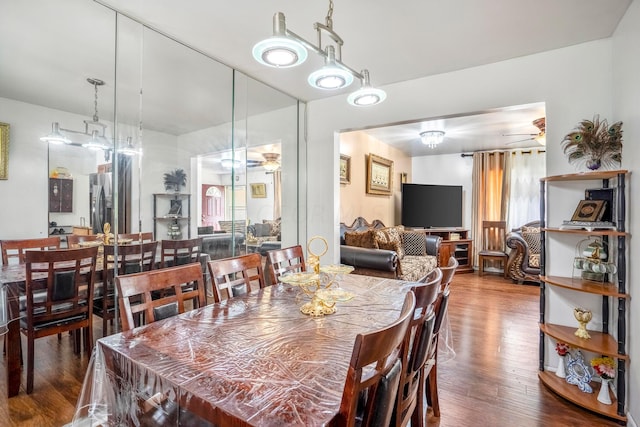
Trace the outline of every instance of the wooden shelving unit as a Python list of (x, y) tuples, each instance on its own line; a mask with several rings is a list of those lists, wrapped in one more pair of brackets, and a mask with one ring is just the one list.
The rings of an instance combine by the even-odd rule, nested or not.
[[(627, 316), (625, 303), (630, 296), (626, 292), (626, 240), (629, 236), (625, 230), (626, 220), (625, 215), (626, 205), (625, 194), (626, 178), (629, 172), (625, 170), (609, 171), (562, 175), (546, 177), (541, 180), (541, 237), (542, 241), (540, 287), (540, 329), (539, 378), (548, 387), (562, 397), (584, 408), (623, 422), (628, 421), (625, 414), (626, 366), (630, 359), (626, 351)], [(601, 180), (603, 188), (609, 188), (615, 179), (615, 198), (616, 230), (602, 230), (564, 229), (546, 226), (547, 210), (545, 202), (549, 184), (558, 182)], [(555, 234), (566, 234), (582, 236), (599, 236), (611, 244), (616, 243), (617, 259), (617, 273), (615, 282), (596, 282), (574, 277), (566, 277), (549, 274), (546, 270), (547, 242)], [(572, 347), (617, 359), (616, 394), (611, 396), (613, 404), (609, 405), (601, 404), (596, 397), (601, 384), (594, 381), (590, 383), (595, 393), (583, 393), (578, 388), (552, 373), (545, 371), (545, 346), (546, 336), (567, 343)], [(547, 286), (554, 286), (572, 291), (602, 296), (602, 331), (589, 331), (591, 339), (585, 339), (575, 336), (576, 325), (568, 326), (548, 323), (546, 310)], [(617, 313), (617, 339), (609, 333), (609, 313), (614, 308)]]

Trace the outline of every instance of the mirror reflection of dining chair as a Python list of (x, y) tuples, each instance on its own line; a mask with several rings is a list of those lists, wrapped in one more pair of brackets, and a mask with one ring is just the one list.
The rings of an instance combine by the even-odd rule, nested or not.
[(357, 335), (350, 360), (336, 424), (351, 427), (356, 425), (365, 427), (380, 426), (389, 426), (398, 389), (402, 365), (399, 357), (391, 358), (392, 354), (398, 351), (404, 340), (407, 329), (413, 316), (416, 300), (413, 292), (407, 292), (399, 318), (390, 325), (375, 331)]
[(503, 269), (502, 273), (504, 278), (508, 278), (506, 265), (508, 256), (506, 252), (506, 221), (483, 221), (482, 228), (482, 248), (478, 253), (479, 276), (483, 276), (485, 269), (485, 261), (493, 261), (500, 262)]
[(265, 288), (265, 281), (262, 263), (262, 257), (257, 253), (253, 253), (241, 256), (209, 261), (208, 266), (214, 289), (214, 298), (215, 302), (220, 302), (224, 299), (232, 298), (236, 295), (249, 292), (261, 288)]
[(267, 251), (266, 268), (268, 272), (268, 280), (271, 285), (279, 283), (279, 278), (285, 274), (306, 271), (304, 256), (304, 251), (300, 245), (290, 247), (276, 250)]
[(29, 250), (50, 250), (59, 249), (61, 241), (59, 236), (55, 236), (53, 237), (28, 239), (8, 240), (0, 240), (0, 249), (2, 257), (2, 265), (17, 264), (25, 264), (25, 253)]
[(176, 266), (116, 277), (122, 331), (132, 330), (136, 325), (135, 318), (140, 317), (139, 324), (147, 324), (179, 314), (184, 313), (186, 309), (185, 302), (190, 300), (192, 304), (190, 309), (206, 306), (206, 301), (201, 267), (199, 263), (193, 263), (185, 265)]
[(103, 336), (107, 336), (109, 323), (115, 319), (115, 277), (139, 272), (148, 271), (155, 269), (158, 241), (148, 242), (149, 243), (118, 245), (104, 245), (103, 266), (103, 284), (99, 292), (95, 293), (94, 314), (103, 319)]
[[(28, 395), (33, 391), (34, 379), (34, 360), (35, 354), (34, 343), (36, 339), (69, 331), (74, 339), (74, 351), (80, 354), (80, 332), (83, 332), (87, 357), (91, 355), (93, 344), (92, 326), (93, 300), (96, 263), (98, 247), (49, 251), (27, 251), (25, 255), (26, 273), (26, 315), (20, 319), (20, 331), (27, 336), (27, 382), (26, 391)], [(47, 357), (44, 352), (41, 357)]]
[(200, 262), (200, 255), (202, 248), (202, 237), (198, 238), (177, 240), (171, 240), (165, 239), (160, 242), (161, 248), (161, 266), (164, 268), (174, 266)]

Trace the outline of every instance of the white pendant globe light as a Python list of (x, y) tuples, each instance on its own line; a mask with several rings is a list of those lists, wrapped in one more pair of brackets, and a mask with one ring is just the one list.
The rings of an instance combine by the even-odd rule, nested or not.
[(252, 53), (254, 58), (260, 63), (267, 66), (278, 68), (284, 68), (293, 67), (302, 64), (307, 59), (308, 53), (306, 48), (298, 41), (291, 38), (286, 35), (286, 27), (284, 14), (279, 12), (274, 15), (274, 20), (273, 24), (274, 28), (274, 35), (257, 43), (253, 48)]
[(321, 68), (315, 71), (309, 75), (308, 81), (311, 86), (321, 89), (328, 90), (333, 90), (343, 88), (349, 86), (353, 81), (353, 75), (343, 68), (338, 66), (335, 61), (335, 51), (333, 46), (327, 46), (326, 51), (327, 56), (325, 65)]

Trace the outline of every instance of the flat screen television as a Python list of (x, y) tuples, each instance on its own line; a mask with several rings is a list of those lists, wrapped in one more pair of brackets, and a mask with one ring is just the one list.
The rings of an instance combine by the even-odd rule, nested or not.
[(446, 227), (462, 227), (462, 221), (463, 213), (462, 209), (463, 191), (463, 186), (435, 185), (413, 184), (404, 183), (402, 186), (402, 194), (401, 213), (402, 225), (410, 227), (435, 228)]

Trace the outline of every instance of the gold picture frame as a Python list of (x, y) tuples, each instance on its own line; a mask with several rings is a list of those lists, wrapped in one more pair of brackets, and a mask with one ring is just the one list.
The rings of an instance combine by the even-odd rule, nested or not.
[(8, 163), (9, 143), (10, 125), (6, 123), (0, 123), (0, 179), (4, 180), (8, 179)]
[(266, 190), (266, 184), (264, 183), (252, 183), (251, 185), (250, 183), (251, 189), (251, 197), (254, 198), (265, 198), (267, 197)]
[(351, 166), (351, 157), (347, 155), (342, 155), (341, 153), (340, 158), (340, 184), (350, 184)]
[(393, 175), (393, 161), (373, 154), (369, 154), (367, 160), (367, 169), (366, 194), (385, 195), (392, 195)]

